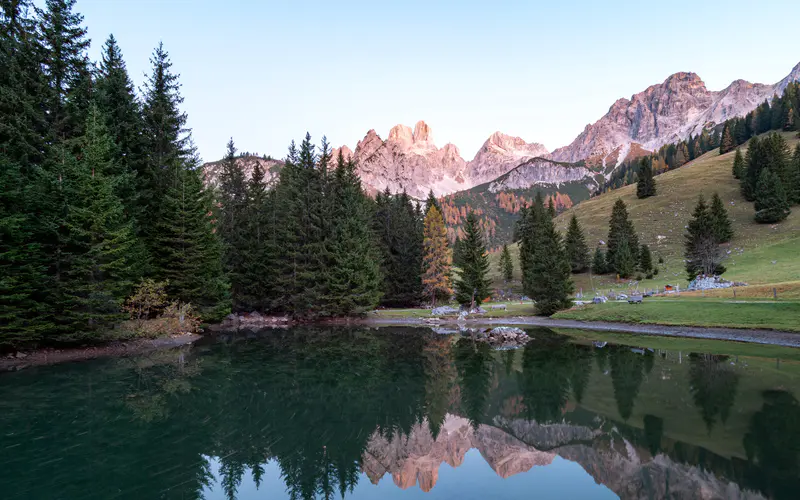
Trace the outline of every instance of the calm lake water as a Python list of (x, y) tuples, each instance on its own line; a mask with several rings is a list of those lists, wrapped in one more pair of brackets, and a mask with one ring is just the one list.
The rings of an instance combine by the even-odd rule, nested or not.
[(311, 498), (798, 498), (800, 492), (800, 351), (771, 349), (768, 357), (749, 356), (741, 346), (635, 337), (626, 345), (580, 340), (545, 329), (527, 329), (534, 340), (521, 350), (495, 351), (464, 336), (417, 328), (299, 328), (285, 331), (222, 335), (199, 345), (138, 356), (40, 368), (0, 375), (0, 497), (4, 499)]

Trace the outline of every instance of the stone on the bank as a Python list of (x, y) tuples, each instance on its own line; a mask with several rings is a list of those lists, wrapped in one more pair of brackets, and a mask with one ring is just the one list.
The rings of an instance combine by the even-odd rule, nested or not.
[(459, 310), (449, 306), (442, 306), (432, 309), (431, 314), (432, 316), (455, 315), (459, 314)]

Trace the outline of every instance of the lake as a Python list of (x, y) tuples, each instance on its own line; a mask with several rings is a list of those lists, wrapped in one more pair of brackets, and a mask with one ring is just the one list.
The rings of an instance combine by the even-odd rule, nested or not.
[(797, 498), (800, 486), (800, 354), (798, 350), (651, 337), (572, 335), (540, 328), (526, 330), (534, 339), (521, 349), (496, 351), (468, 336), (422, 328), (304, 328), (216, 335), (189, 346), (132, 357), (35, 368), (0, 375), (0, 493), (3, 499), (112, 498), (151, 499), (360, 498)]

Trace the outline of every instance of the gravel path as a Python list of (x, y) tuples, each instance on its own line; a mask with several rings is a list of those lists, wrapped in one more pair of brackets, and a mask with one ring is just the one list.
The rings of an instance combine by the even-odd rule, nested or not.
[(699, 327), (635, 324), (594, 321), (586, 322), (582, 321), (539, 317), (511, 317), (509, 318), (495, 318), (475, 319), (460, 323), (454, 319), (435, 322), (418, 319), (371, 318), (363, 320), (363, 324), (374, 325), (402, 325), (429, 326), (462, 324), (466, 326), (487, 325), (502, 325), (535, 326), (629, 333), (673, 337), (696, 338), (743, 342), (794, 347), (800, 348), (800, 333), (787, 332), (762, 329), (745, 329), (710, 327)]

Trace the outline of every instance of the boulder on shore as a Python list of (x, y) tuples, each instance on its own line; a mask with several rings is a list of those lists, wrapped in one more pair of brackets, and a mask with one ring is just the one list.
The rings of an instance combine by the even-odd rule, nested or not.
[(496, 348), (516, 348), (524, 345), (531, 339), (522, 329), (514, 327), (497, 327), (490, 330), (482, 332), (477, 335), (477, 340), (487, 343)]

